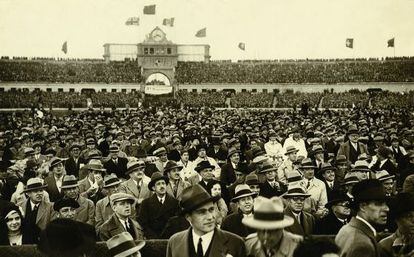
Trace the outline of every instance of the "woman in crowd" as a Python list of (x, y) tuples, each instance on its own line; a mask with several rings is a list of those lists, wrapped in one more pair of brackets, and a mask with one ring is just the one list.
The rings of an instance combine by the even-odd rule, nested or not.
[(0, 226), (0, 245), (5, 245), (18, 246), (24, 244), (28, 244), (27, 237), (23, 231), (26, 231), (23, 229), (24, 225), (23, 220), (23, 216), (20, 210), (16, 205), (12, 204), (8, 204), (2, 211), (1, 215)]

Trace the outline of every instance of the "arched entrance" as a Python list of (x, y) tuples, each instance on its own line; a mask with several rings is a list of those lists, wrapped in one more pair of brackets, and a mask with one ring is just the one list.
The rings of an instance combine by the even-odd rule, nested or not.
[(162, 73), (156, 72), (158, 73), (154, 73), (148, 76), (145, 83), (147, 85), (160, 85), (171, 86), (171, 84), (170, 80), (167, 76)]

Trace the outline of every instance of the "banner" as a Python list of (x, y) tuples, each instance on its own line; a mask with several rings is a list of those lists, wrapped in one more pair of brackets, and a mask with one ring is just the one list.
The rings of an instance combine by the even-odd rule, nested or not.
[(144, 6), (143, 13), (147, 15), (155, 15), (156, 9), (156, 5), (147, 5), (149, 6)]
[(146, 85), (145, 88), (145, 94), (155, 95), (159, 95), (172, 93), (172, 86), (158, 85)]

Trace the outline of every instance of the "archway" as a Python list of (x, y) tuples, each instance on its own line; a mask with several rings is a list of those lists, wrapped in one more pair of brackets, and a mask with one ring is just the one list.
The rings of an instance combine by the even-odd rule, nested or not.
[(147, 85), (158, 85), (171, 86), (171, 84), (170, 80), (167, 76), (162, 73), (161, 73), (157, 72), (159, 73), (154, 73), (148, 76), (145, 83)]

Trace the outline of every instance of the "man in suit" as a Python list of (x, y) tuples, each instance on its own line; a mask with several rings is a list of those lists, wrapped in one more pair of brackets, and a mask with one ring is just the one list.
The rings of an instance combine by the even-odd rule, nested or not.
[(168, 221), (168, 219), (176, 215), (178, 211), (178, 201), (167, 193), (168, 178), (164, 176), (159, 172), (155, 172), (151, 178), (148, 188), (155, 193), (149, 198), (143, 200), (140, 207), (139, 213), (137, 219), (142, 226), (144, 230), (144, 234), (147, 239), (152, 238), (154, 239), (161, 238), (161, 233)]
[(381, 147), (377, 149), (377, 160), (371, 168), (371, 170), (375, 171), (386, 170), (389, 174), (393, 175), (397, 175), (398, 170), (396, 166), (390, 159), (392, 152), (390, 149), (384, 146), (381, 146)]
[(240, 184), (236, 186), (234, 198), (233, 196), (232, 201), (237, 204), (237, 212), (231, 214), (225, 217), (221, 225), (221, 229), (231, 232), (240, 236), (244, 238), (250, 234), (256, 231), (244, 225), (242, 222), (243, 217), (249, 216), (253, 214), (254, 198), (258, 195), (251, 191), (250, 187), (246, 184)]
[(109, 219), (104, 222), (98, 231), (98, 235), (101, 240), (105, 241), (116, 235), (121, 233), (126, 232), (130, 233), (134, 240), (141, 240), (145, 239), (142, 228), (139, 223), (132, 218), (132, 207), (135, 203), (135, 198), (128, 194), (122, 193), (115, 193), (110, 196), (110, 203), (112, 208), (114, 212)]
[(259, 172), (260, 174), (264, 174), (266, 178), (266, 179), (260, 186), (260, 195), (267, 198), (270, 198), (274, 196), (280, 196), (284, 193), (286, 192), (287, 188), (285, 184), (279, 182), (277, 176), (277, 169), (269, 162), (265, 162), (261, 168)]
[(287, 193), (282, 196), (287, 200), (287, 206), (283, 212), (294, 219), (293, 225), (286, 228), (285, 229), (291, 233), (303, 236), (307, 236), (312, 234), (314, 230), (315, 222), (315, 218), (309, 213), (303, 210), (306, 197), (307, 199), (311, 195), (306, 193), (304, 188), (299, 185), (289, 187)]
[(346, 158), (351, 164), (355, 163), (358, 159), (359, 155), (364, 153), (368, 154), (367, 146), (364, 144), (358, 141), (359, 137), (359, 132), (356, 126), (350, 126), (349, 130), (348, 131), (348, 138), (349, 140), (341, 144), (337, 154), (337, 156), (342, 155), (346, 156)]
[(90, 200), (82, 196), (80, 196), (79, 192), (78, 179), (73, 175), (65, 175), (63, 179), (62, 186), (62, 190), (65, 198), (69, 198), (75, 200), (79, 206), (76, 210), (75, 220), (92, 225), (93, 226), (95, 222), (95, 207), (94, 203)]
[(45, 179), (45, 183), (47, 184), (47, 188), (46, 191), (48, 192), (49, 196), (51, 202), (55, 202), (63, 197), (63, 193), (61, 189), (63, 178), (65, 174), (65, 170), (63, 165), (63, 161), (59, 158), (55, 157), (51, 159), (49, 168), (50, 172), (48, 176)]
[(294, 163), (296, 162), (297, 158), (297, 154), (298, 150), (293, 146), (288, 146), (286, 149), (285, 156), (287, 157), (283, 162), (278, 168), (278, 173), (277, 171), (279, 181), (285, 184), (287, 184), (287, 174), (291, 172), (296, 169), (296, 165)]
[(373, 179), (369, 179), (358, 182), (352, 189), (352, 194), (354, 197), (353, 208), (356, 212), (356, 217), (353, 217), (349, 223), (341, 228), (335, 239), (336, 244), (341, 248), (341, 257), (361, 256), (372, 257), (377, 257), (381, 256), (380, 249), (376, 240), (377, 233), (374, 226), (379, 225), (385, 225), (387, 221), (387, 216), (389, 209), (386, 203), (386, 196), (383, 186), (380, 181)]
[(69, 175), (74, 175), (75, 177), (79, 177), (79, 174), (80, 164), (85, 162), (84, 161), (81, 157), (80, 159), (80, 152), (81, 146), (75, 143), (70, 147), (70, 156), (65, 162), (65, 166), (66, 174)]
[(350, 201), (352, 200), (345, 194), (339, 191), (333, 191), (332, 197), (330, 201), (328, 202), (326, 206), (330, 211), (328, 215), (316, 221), (314, 234), (327, 235), (336, 235), (343, 226), (348, 223), (351, 217)]
[(185, 181), (181, 179), (180, 173), (183, 168), (183, 167), (179, 165), (174, 161), (168, 161), (164, 169), (164, 175), (168, 176), (169, 182), (167, 185), (167, 194), (179, 200), (182, 192), (185, 188), (191, 186), (190, 183)]
[(332, 196), (333, 192), (339, 190), (339, 185), (335, 179), (335, 174), (336, 168), (334, 167), (329, 163), (322, 163), (320, 170), (322, 181), (324, 182), (326, 190), (327, 196), (328, 201), (332, 200)]
[(192, 226), (187, 230), (177, 233), (170, 238), (167, 246), (166, 257), (182, 257), (199, 256), (212, 257), (221, 256), (246, 257), (246, 249), (243, 239), (238, 236), (220, 229), (216, 227), (216, 211), (215, 202), (221, 197), (217, 196), (213, 197), (200, 185), (195, 185), (185, 189), (180, 202), (181, 212)]
[(235, 171), (238, 167), (240, 159), (240, 154), (239, 156), (240, 151), (235, 148), (230, 148), (227, 157), (229, 161), (225, 164), (221, 167), (220, 181), (223, 182), (227, 187), (236, 181)]
[(127, 168), (128, 159), (124, 158), (118, 156), (119, 152), (119, 147), (116, 145), (111, 145), (109, 149), (110, 154), (109, 155), (110, 159), (106, 162), (105, 161), (104, 166), (107, 172), (107, 174), (115, 173), (116, 174), (118, 178), (123, 178), (127, 179), (128, 178), (126, 174)]
[[(200, 161), (195, 168), (195, 171), (199, 174), (196, 176), (194, 176), (189, 179), (190, 181), (194, 180), (198, 180), (199, 181), (198, 184), (199, 184), (207, 191), (208, 191), (208, 187), (207, 185), (210, 180), (214, 178), (213, 171), (213, 169), (216, 167), (213, 165), (209, 163), (211, 162), (207, 161)], [(192, 183), (191, 184), (193, 185), (198, 183), (194, 183), (195, 181)]]
[(148, 188), (148, 184), (144, 180), (145, 163), (142, 161), (132, 161), (128, 163), (127, 168), (126, 175), (128, 175), (129, 179), (123, 182), (120, 186), (120, 191), (131, 195), (135, 198), (138, 205), (140, 205), (144, 199), (149, 198), (152, 194)]
[(256, 198), (254, 214), (243, 218), (242, 222), (247, 226), (258, 231), (256, 232), (258, 233), (250, 234), (246, 239), (247, 256), (263, 257), (286, 256), (292, 256), (295, 249), (299, 243), (303, 240), (302, 236), (292, 234), (285, 229), (292, 225), (295, 220), (291, 217), (284, 214), (283, 202), (281, 198), (275, 197), (268, 199), (260, 196)]
[(113, 213), (112, 207), (110, 205), (110, 196), (120, 191), (120, 187), (121, 181), (117, 178), (115, 174), (111, 174), (104, 177), (103, 184), (102, 188), (107, 192), (107, 195), (96, 203), (95, 214), (95, 226), (96, 230), (99, 230), (100, 226), (107, 220), (108, 220)]
[(100, 160), (91, 159), (86, 168), (88, 171), (88, 175), (83, 179), (79, 183), (79, 187), (80, 195), (85, 197), (91, 200), (95, 203), (100, 199), (104, 198), (104, 193), (103, 195), (102, 190), (103, 178), (106, 171), (103, 166)]
[(42, 146), (41, 142), (38, 141), (34, 143), (32, 147), (33, 147), (35, 153), (34, 158), (34, 159), (39, 166), (40, 166), (45, 162), (47, 161), (47, 157), (45, 155), (41, 154)]
[(44, 189), (47, 187), (40, 178), (30, 178), (27, 182), (26, 186), (23, 192), (29, 197), (26, 201), (22, 202), (21, 209), (23, 211), (25, 226), (25, 230), (26, 230), (23, 234), (27, 233), (30, 243), (37, 243), (39, 238), (40, 231), (45, 229), (48, 223), (51, 221), (53, 213), (53, 206), (50, 202), (46, 202), (43, 197), (44, 193)]
[(75, 200), (71, 198), (62, 198), (57, 201), (53, 204), (53, 208), (57, 214), (56, 214), (58, 218), (62, 218), (76, 220), (76, 216), (77, 210), (80, 206), (78, 202)]

